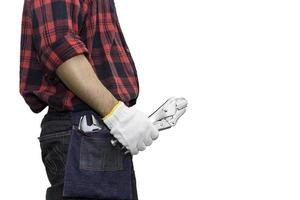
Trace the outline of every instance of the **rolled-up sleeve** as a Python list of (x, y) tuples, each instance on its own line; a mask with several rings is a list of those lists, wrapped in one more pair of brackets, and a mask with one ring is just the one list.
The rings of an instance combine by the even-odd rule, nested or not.
[(80, 0), (33, 0), (32, 9), (33, 38), (33, 42), (38, 54), (39, 60), (45, 67), (46, 71), (49, 73), (53, 73), (63, 63), (74, 56), (81, 54), (88, 56), (88, 50), (85, 44), (81, 39), (78, 33), (80, 26), (81, 18), (81, 13)]

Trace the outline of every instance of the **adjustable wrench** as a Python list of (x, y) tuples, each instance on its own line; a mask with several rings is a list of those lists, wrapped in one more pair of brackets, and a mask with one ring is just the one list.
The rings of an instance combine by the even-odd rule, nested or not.
[(92, 124), (90, 125), (87, 124), (87, 119), (86, 115), (83, 115), (82, 117), (81, 115), (78, 126), (78, 130), (80, 130), (83, 134), (88, 135), (96, 132), (102, 129), (98, 121), (94, 116), (95, 115), (91, 115), (92, 117)]

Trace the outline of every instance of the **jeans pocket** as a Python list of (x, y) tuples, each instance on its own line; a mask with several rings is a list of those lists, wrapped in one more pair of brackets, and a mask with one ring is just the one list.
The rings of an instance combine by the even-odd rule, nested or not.
[(65, 167), (69, 141), (69, 137), (71, 133), (71, 130), (67, 130), (69, 131), (65, 131), (51, 132), (51, 134), (44, 135), (40, 137), (39, 138), (40, 143), (42, 160), (45, 167), (48, 179), (52, 186), (53, 185), (62, 182), (64, 177)]
[(110, 142), (113, 138), (108, 129), (104, 128), (96, 132), (86, 135), (76, 129), (74, 129), (71, 135), (65, 171), (63, 197), (78, 199), (84, 198), (99, 199), (132, 199), (132, 176), (131, 172), (132, 168), (132, 155), (125, 155), (118, 146), (114, 147)]
[(123, 170), (123, 158), (122, 154), (120, 150), (112, 146), (108, 137), (98, 137), (82, 136), (82, 138), (80, 144), (80, 158), (79, 165), (80, 169), (86, 170), (99, 171), (112, 171)]
[(69, 120), (58, 119), (54, 120), (51, 120), (42, 122), (41, 125), (41, 129), (40, 136), (37, 138), (41, 141), (42, 140), (46, 140), (52, 138), (58, 138), (64, 135), (69, 134), (70, 134), (69, 130), (71, 130), (72, 126), (71, 121)]

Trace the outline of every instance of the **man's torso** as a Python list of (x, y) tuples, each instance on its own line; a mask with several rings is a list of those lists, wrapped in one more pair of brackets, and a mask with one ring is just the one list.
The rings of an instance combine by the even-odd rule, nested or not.
[[(134, 105), (140, 90), (135, 65), (127, 45), (118, 20), (114, 0), (75, 0), (80, 7), (80, 12), (77, 20), (70, 20), (71, 26), (78, 27), (79, 37), (84, 43), (89, 52), (88, 58), (98, 77), (101, 81), (114, 96), (128, 105)], [(65, 86), (55, 73), (45, 74), (43, 63), (39, 62), (38, 54), (34, 49), (34, 42), (27, 42), (30, 38), (31, 28), (28, 24), (31, 19), (26, 7), (33, 6), (30, 1), (25, 1), (22, 22), (21, 60), (20, 73), (20, 92), (33, 112), (37, 113), (40, 112), (48, 105), (60, 111), (65, 110), (79, 110), (86, 109), (87, 105)], [(66, 4), (66, 0), (49, 0), (46, 5), (41, 6), (52, 6), (57, 3)], [(67, 19), (58, 19), (61, 20), (69, 20)]]

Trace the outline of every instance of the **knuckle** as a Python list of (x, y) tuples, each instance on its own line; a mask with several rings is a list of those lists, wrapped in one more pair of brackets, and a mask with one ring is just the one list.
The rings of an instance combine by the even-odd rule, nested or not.
[(142, 151), (143, 151), (147, 148), (145, 147), (141, 147), (137, 150)]

